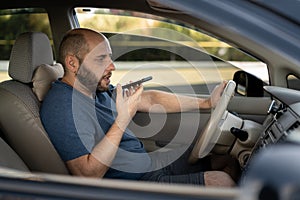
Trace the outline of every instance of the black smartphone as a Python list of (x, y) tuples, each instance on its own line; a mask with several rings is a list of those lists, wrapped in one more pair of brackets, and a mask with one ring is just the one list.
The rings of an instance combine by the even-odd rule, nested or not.
[(132, 82), (128, 84), (122, 86), (123, 91), (124, 90), (126, 89), (130, 90), (128, 89), (139, 87), (140, 84), (147, 81), (152, 80), (152, 76), (148, 76), (148, 77), (143, 78), (134, 82)]
[[(133, 87), (134, 89), (138, 87), (141, 83), (151, 80), (152, 80), (152, 76), (148, 76), (148, 77), (143, 78), (134, 82), (132, 82), (128, 84), (126, 84), (122, 86), (123, 92), (123, 96), (124, 94), (124, 92), (127, 90), (131, 89)], [(114, 87), (111, 92), (112, 97), (115, 101), (116, 95), (116, 87)]]

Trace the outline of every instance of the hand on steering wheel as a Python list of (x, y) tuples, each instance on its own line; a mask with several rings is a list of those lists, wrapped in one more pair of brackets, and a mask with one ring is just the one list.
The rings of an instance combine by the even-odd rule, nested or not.
[(223, 118), (223, 116), (227, 114), (227, 107), (231, 98), (234, 94), (236, 84), (233, 80), (229, 80), (223, 92), (218, 104), (217, 104), (212, 113), (210, 119), (198, 139), (193, 149), (189, 158), (189, 162), (192, 163), (196, 162), (199, 158), (202, 158), (209, 154), (217, 142), (221, 134), (220, 126), (220, 122)]

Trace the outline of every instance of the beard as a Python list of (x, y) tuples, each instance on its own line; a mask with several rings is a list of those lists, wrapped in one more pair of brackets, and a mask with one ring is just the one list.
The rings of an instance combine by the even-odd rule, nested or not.
[(109, 81), (108, 81), (112, 74), (111, 72), (108, 73), (102, 76), (97, 87), (97, 91), (104, 92), (108, 91), (109, 89)]
[(99, 84), (97, 88), (97, 91), (101, 92), (105, 92), (108, 91), (108, 87), (104, 87), (100, 85), (102, 84)]
[(96, 77), (95, 73), (94, 73), (89, 70), (83, 65), (82, 66), (78, 72), (76, 77), (79, 82), (84, 86), (91, 92), (94, 93), (96, 90), (101, 92), (105, 92), (109, 90), (109, 84), (107, 84), (107, 79), (109, 79), (111, 77), (112, 73), (110, 72), (102, 76), (100, 80)]
[(99, 81), (94, 73), (87, 69), (86, 68), (83, 64), (82, 66), (78, 72), (76, 76), (77, 80), (88, 90), (92, 93), (93, 93), (97, 90), (99, 82)]

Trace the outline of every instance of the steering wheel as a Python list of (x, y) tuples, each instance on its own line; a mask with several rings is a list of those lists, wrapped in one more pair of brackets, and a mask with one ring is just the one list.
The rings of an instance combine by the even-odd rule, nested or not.
[(229, 80), (216, 107), (214, 109), (209, 120), (198, 139), (191, 153), (189, 158), (189, 162), (192, 163), (196, 162), (199, 158), (202, 158), (209, 154), (217, 142), (222, 132), (220, 126), (221, 128), (222, 123), (228, 112), (227, 107), (231, 98), (234, 94), (236, 84), (233, 80)]

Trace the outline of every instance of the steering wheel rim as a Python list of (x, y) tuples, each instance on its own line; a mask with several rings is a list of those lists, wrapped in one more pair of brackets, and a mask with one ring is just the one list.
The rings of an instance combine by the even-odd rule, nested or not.
[(217, 130), (220, 126), (220, 122), (224, 116), (226, 116), (228, 112), (227, 107), (229, 103), (232, 96), (234, 95), (236, 84), (233, 80), (229, 80), (226, 86), (218, 103), (214, 109), (208, 122), (197, 140), (197, 141), (191, 153), (189, 158), (189, 162), (192, 163), (196, 162), (199, 158), (202, 158), (208, 155), (211, 151), (217, 142), (221, 134), (221, 130)]

